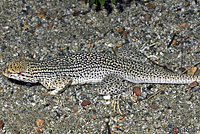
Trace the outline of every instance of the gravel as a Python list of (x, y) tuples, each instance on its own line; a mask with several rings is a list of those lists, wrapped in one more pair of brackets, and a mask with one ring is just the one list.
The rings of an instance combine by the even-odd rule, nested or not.
[[(109, 16), (104, 8), (97, 13), (94, 6), (90, 9), (88, 4), (84, 4), (83, 1), (71, 0), (61, 1), (56, 0), (38, 1), (33, 0), (27, 1), (9, 1), (2, 0), (0, 3), (0, 66), (1, 70), (10, 62), (18, 59), (41, 60), (47, 58), (65, 54), (71, 52), (90, 51), (107, 52), (113, 52), (110, 47), (114, 47), (118, 44), (131, 45), (142, 52), (153, 61), (162, 66), (165, 66), (174, 72), (181, 73), (181, 68), (185, 69), (199, 61), (200, 43), (200, 5), (199, 1), (183, 1), (179, 0), (169, 1), (132, 1), (129, 5), (123, 4), (124, 10), (121, 14), (114, 4), (113, 11)], [(54, 96), (47, 95), (47, 90), (39, 84), (32, 84), (22, 83), (7, 79), (0, 72), (0, 123), (1, 121), (0, 133), (52, 133), (100, 133), (105, 134), (109, 131), (116, 133), (200, 133), (200, 90), (199, 86), (193, 88), (185, 91), (186, 85), (170, 85), (161, 93), (147, 101), (146, 98), (163, 87), (161, 84), (139, 84), (142, 95), (137, 97), (136, 103), (127, 97), (120, 98), (120, 108), (124, 116), (120, 115), (119, 112), (115, 112), (112, 106), (107, 105), (103, 97), (98, 95), (97, 90), (97, 85), (84, 85), (70, 86), (64, 93)], [(81, 105), (84, 100), (92, 103), (89, 105)], [(37, 123), (41, 120), (45, 122)], [(195, 72), (198, 76), (199, 71)]]

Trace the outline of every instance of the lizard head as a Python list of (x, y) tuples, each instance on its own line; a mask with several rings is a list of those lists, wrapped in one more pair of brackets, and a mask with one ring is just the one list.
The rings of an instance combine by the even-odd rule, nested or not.
[(2, 71), (3, 75), (9, 78), (21, 81), (28, 82), (34, 82), (32, 78), (31, 79), (31, 75), (30, 68), (29, 70), (26, 62), (27, 61), (14, 61), (12, 62)]

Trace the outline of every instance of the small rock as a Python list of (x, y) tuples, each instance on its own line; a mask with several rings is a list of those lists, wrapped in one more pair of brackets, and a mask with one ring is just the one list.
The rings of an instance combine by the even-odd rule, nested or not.
[(156, 7), (154, 3), (152, 2), (151, 2), (146, 5), (148, 9), (152, 9)]
[(122, 116), (118, 119), (121, 120), (125, 117), (123, 116)]
[(53, 27), (53, 23), (50, 23), (49, 26), (49, 28), (52, 28)]
[(123, 45), (121, 44), (116, 44), (116, 47), (121, 47)]
[(189, 85), (187, 86), (185, 90), (190, 89), (188, 88), (192, 88), (198, 86), (198, 82), (196, 81), (193, 82)]
[(181, 26), (185, 28), (188, 24), (186, 23), (182, 23)]
[(176, 40), (175, 39), (172, 41), (172, 45), (175, 45), (176, 44)]
[(73, 113), (76, 113), (77, 111), (77, 109), (73, 110)]
[(24, 25), (24, 28), (28, 28), (30, 26), (28, 25)]
[(38, 127), (39, 126), (42, 126), (45, 121), (44, 119), (38, 119), (36, 123)]
[(191, 2), (188, 1), (184, 2), (183, 6), (184, 5), (186, 7), (190, 5), (190, 3)]
[(14, 134), (20, 134), (20, 131), (14, 131)]
[(106, 118), (105, 117), (104, 122), (108, 123), (110, 121), (108, 120), (110, 119)]
[(116, 128), (120, 128), (122, 126), (117, 125)]
[(135, 26), (132, 26), (131, 29), (135, 29)]
[(194, 75), (197, 70), (197, 67), (191, 67), (187, 72), (187, 74)]
[(136, 40), (134, 39), (131, 40), (134, 42), (136, 42)]
[(96, 119), (97, 117), (96, 116), (92, 116), (92, 119)]
[(90, 105), (91, 103), (91, 102), (87, 100), (82, 100), (84, 101), (80, 104), (83, 106)]
[(3, 121), (1, 119), (0, 121), (0, 129), (3, 129), (4, 125)]
[(37, 14), (38, 17), (44, 17), (44, 14)]
[(137, 96), (141, 96), (140, 88), (138, 87), (134, 87), (133, 91)]
[(37, 127), (35, 127), (35, 129), (38, 133), (42, 133), (43, 131), (41, 128)]

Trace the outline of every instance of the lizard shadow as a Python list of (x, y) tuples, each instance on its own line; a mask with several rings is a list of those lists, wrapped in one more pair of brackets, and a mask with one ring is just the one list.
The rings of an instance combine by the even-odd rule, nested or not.
[[(10, 78), (7, 79), (10, 81), (10, 82), (15, 84), (24, 86), (29, 87), (40, 86), (43, 85), (38, 82), (36, 83), (25, 82), (17, 80)], [(61, 91), (60, 90), (59, 94), (62, 94), (65, 90)], [(48, 91), (51, 91), (55, 89), (53, 89), (48, 89)]]
[(33, 83), (25, 82), (13, 79), (9, 78), (8, 79), (9, 81), (15, 84), (20, 85), (21, 85), (29, 87), (42, 85), (39, 83)]

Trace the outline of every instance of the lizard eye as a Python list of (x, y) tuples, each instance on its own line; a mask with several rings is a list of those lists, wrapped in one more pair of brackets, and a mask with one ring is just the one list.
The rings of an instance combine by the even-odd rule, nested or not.
[(16, 74), (20, 74), (19, 75), (23, 72), (16, 72)]

